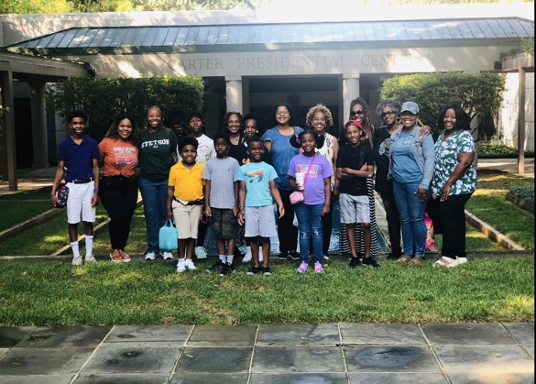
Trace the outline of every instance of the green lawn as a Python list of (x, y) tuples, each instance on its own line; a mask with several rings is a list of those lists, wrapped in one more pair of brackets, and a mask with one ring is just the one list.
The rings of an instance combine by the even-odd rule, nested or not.
[(534, 249), (534, 215), (505, 200), (505, 197), (511, 187), (515, 186), (534, 185), (534, 179), (509, 174), (496, 171), (479, 171), (477, 189), (466, 205), (466, 209), (477, 216), (514, 241), (530, 250)]
[(54, 262), (33, 264), (0, 264), (1, 326), (33, 325), (112, 324), (240, 324), (263, 323), (315, 323), (345, 321), (360, 322), (400, 322), (404, 323), (492, 321), (534, 321), (534, 260), (530, 258), (508, 259), (475, 259), (453, 269), (431, 267), (431, 260), (420, 266), (398, 264), (388, 261), (381, 261), (382, 269), (360, 268), (351, 271), (344, 260), (330, 262), (324, 275), (316, 275), (310, 271), (302, 276), (295, 273), (296, 263), (272, 263), (274, 277), (245, 276), (246, 265), (239, 265), (237, 273), (227, 277), (211, 275), (204, 271), (210, 262), (198, 263), (199, 271), (175, 274), (175, 262), (115, 264), (109, 262), (73, 268), (69, 263)]
[(16, 194), (0, 195), (0, 232), (42, 213), (52, 208), (50, 199), (51, 187), (39, 190), (22, 192)]

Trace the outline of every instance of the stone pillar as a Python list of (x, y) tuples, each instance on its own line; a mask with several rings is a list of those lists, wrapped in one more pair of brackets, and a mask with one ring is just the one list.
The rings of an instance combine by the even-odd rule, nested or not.
[(48, 138), (47, 131), (45, 87), (47, 85), (43, 82), (33, 82), (29, 84), (32, 90), (31, 93), (31, 112), (33, 144), (33, 167), (38, 168), (44, 168), (49, 166), (48, 149)]
[(0, 138), (1, 140), (0, 147), (5, 155), (3, 156), (2, 174), (3, 180), (9, 179), (9, 191), (15, 191), (18, 189), (16, 172), (17, 168), (16, 159), (16, 141), (15, 136), (14, 105), (13, 76), (11, 71), (0, 71), (1, 107), (0, 117), (2, 120), (2, 125), (0, 131)]
[(226, 88), (226, 112), (233, 111), (243, 113), (243, 104), (242, 81), (242, 76), (225, 76)]
[(344, 121), (348, 120), (351, 101), (360, 95), (359, 84), (359, 73), (353, 73), (349, 74), (343, 74), (343, 103), (344, 108), (343, 109), (343, 113)]

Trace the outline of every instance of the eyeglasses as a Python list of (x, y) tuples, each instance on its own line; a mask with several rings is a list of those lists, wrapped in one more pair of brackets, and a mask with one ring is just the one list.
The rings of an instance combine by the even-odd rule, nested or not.
[(363, 115), (365, 114), (365, 110), (358, 110), (356, 111), (352, 111), (350, 112), (350, 116)]
[(383, 112), (381, 115), (382, 118), (387, 117), (385, 116), (396, 114), (396, 112), (392, 110), (391, 111)]

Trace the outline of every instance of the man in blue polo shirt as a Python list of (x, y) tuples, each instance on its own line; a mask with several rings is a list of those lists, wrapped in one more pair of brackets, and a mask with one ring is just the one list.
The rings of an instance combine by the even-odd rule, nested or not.
[(69, 191), (67, 202), (67, 210), (69, 233), (73, 255), (73, 265), (82, 265), (82, 259), (79, 250), (77, 227), (82, 216), (84, 228), (86, 251), (85, 262), (97, 262), (92, 254), (93, 238), (93, 225), (95, 218), (96, 206), (98, 202), (99, 170), (99, 159), (100, 155), (97, 142), (84, 134), (87, 118), (83, 112), (79, 111), (69, 113), (67, 121), (72, 132), (70, 137), (60, 143), (58, 151), (58, 165), (51, 195), (52, 205), (55, 206), (57, 198), (56, 194), (63, 176)]

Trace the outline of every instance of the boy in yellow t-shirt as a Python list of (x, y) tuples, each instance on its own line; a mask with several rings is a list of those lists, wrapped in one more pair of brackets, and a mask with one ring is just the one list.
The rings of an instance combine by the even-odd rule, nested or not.
[[(169, 221), (173, 218), (178, 231), (178, 261), (177, 272), (180, 273), (187, 269), (192, 270), (197, 270), (192, 260), (198, 232), (199, 218), (203, 208), (204, 200), (204, 195), (203, 191), (204, 183), (202, 177), (204, 167), (196, 162), (198, 143), (196, 139), (191, 137), (183, 137), (179, 143), (179, 152), (182, 160), (172, 167), (170, 171), (168, 186), (167, 207), (167, 217)], [(186, 250), (186, 259), (184, 256)]]

